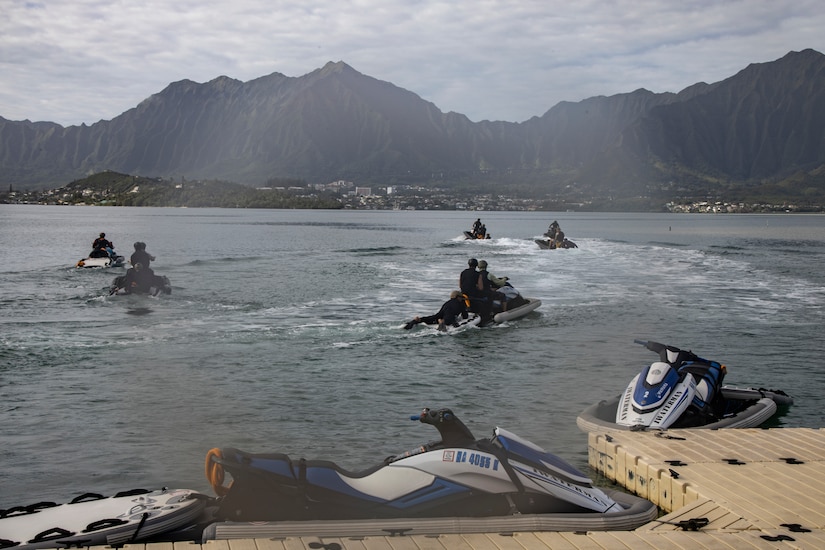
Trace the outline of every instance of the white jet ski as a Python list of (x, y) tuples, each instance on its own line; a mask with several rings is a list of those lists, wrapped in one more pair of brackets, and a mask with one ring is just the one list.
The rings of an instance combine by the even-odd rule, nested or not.
[(194, 491), (186, 489), (163, 490), (154, 491), (140, 490), (123, 492), (108, 498), (98, 494), (86, 493), (65, 504), (42, 502), (0, 510), (0, 549), (11, 548), (18, 550), (116, 545), (152, 539), (196, 524), (210, 498)]

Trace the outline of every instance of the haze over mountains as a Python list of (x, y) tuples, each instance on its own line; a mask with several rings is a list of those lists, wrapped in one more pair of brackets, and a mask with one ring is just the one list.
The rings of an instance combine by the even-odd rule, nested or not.
[(541, 194), (570, 192), (624, 196), (663, 192), (697, 194), (739, 187), (776, 185), (799, 197), (825, 193), (825, 55), (810, 49), (791, 53), (773, 62), (751, 65), (727, 79), (713, 84), (698, 83), (678, 93), (655, 93), (642, 89), (623, 94), (561, 103), (525, 122), (471, 121), (460, 113), (444, 113), (414, 93), (362, 74), (343, 62), (331, 63), (297, 79), (275, 73), (245, 83), (222, 76), (203, 84), (185, 80), (174, 83), (112, 120), (67, 127), (49, 122), (10, 121), (0, 117), (0, 185), (24, 189), (56, 187), (105, 169), (138, 175), (193, 179), (218, 179), (263, 186), (270, 178), (301, 178), (317, 184), (346, 178), (359, 184), (493, 185)]

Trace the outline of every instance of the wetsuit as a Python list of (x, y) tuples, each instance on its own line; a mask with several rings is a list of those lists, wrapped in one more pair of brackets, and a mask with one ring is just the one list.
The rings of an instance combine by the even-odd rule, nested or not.
[(105, 238), (99, 237), (93, 243), (93, 250), (90, 256), (93, 257), (103, 257), (114, 256), (113, 244)]
[(457, 323), (459, 316), (467, 319), (467, 309), (463, 298), (461, 296), (451, 299), (444, 303), (440, 309), (436, 314), (428, 316), (420, 317), (419, 322), (427, 324), (437, 324), (439, 319), (443, 319), (445, 325), (452, 325)]
[(151, 261), (155, 258), (149, 254), (145, 250), (137, 250), (131, 255), (130, 260), (131, 266), (139, 263), (145, 268), (149, 267)]

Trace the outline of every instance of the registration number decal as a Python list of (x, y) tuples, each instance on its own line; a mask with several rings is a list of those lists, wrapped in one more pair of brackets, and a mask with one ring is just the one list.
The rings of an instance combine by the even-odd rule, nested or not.
[(489, 469), (496, 471), (499, 469), (499, 460), (487, 454), (464, 451), (444, 450), (442, 460), (445, 462), (466, 463), (480, 468)]

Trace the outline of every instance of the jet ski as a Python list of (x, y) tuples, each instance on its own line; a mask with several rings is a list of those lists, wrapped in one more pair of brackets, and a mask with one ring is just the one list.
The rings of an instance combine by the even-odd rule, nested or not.
[(471, 231), (465, 231), (463, 232), (465, 240), (476, 239), (488, 239), (491, 237), (487, 233), (483, 232), (474, 233)]
[(719, 362), (702, 358), (689, 351), (651, 341), (634, 340), (659, 355), (659, 360), (645, 367), (634, 377), (620, 396), (591, 405), (578, 416), (577, 425), (584, 432), (598, 431), (604, 429), (635, 430), (689, 428), (749, 428), (761, 425), (775, 414), (793, 403), (793, 399), (783, 391), (726, 386), (722, 385), (727, 369)]
[(572, 241), (566, 238), (562, 241), (560, 243), (550, 238), (545, 239), (534, 239), (534, 242), (542, 249), (567, 249), (578, 248), (578, 246)]
[(127, 275), (124, 275), (115, 277), (109, 291), (109, 296), (116, 295), (134, 294), (143, 295), (156, 296), (160, 294), (171, 294), (171, 285), (169, 279), (165, 276), (151, 274), (151, 275), (143, 285), (135, 286), (130, 286), (127, 282)]
[[(469, 311), (466, 317), (459, 317), (453, 325), (437, 324), (428, 325), (435, 330), (448, 334), (460, 332), (472, 327), (488, 326), (494, 323), (503, 323), (522, 318), (542, 305), (541, 299), (521, 296), (512, 286), (508, 285), (498, 291), (506, 290), (511, 292), (505, 300), (494, 300), (491, 311), (492, 322), (482, 323), (482, 318), (480, 314), (474, 311)], [(415, 322), (409, 322), (403, 327), (408, 329), (415, 326)], [(465, 299), (469, 304), (473, 301), (465, 295)]]
[(558, 222), (554, 220), (550, 225), (548, 229), (543, 235), (545, 238), (534, 239), (534, 242), (542, 249), (564, 249), (579, 248), (574, 242), (567, 239)]
[(106, 255), (100, 256), (96, 256), (90, 255), (90, 256), (80, 260), (77, 262), (76, 267), (81, 268), (98, 268), (121, 267), (125, 266), (125, 258), (120, 255), (110, 256)]
[[(409, 419), (434, 426), (441, 438), (388, 458), (373, 467), (360, 471), (348, 471), (332, 462), (324, 460), (291, 459), (286, 454), (252, 454), (233, 448), (213, 448), (206, 455), (206, 476), (218, 498), (214, 518), (219, 522), (256, 522), (291, 522), (318, 527), (318, 522), (405, 519), (405, 525), (415, 526), (414, 518), (485, 517), (543, 514), (562, 516), (572, 514), (580, 524), (605, 529), (613, 515), (626, 526), (628, 512), (634, 516), (635, 527), (657, 516), (655, 505), (629, 495), (614, 498), (615, 492), (594, 487), (590, 479), (565, 461), (513, 433), (496, 426), (490, 438), (476, 439), (463, 422), (448, 408), (425, 410)], [(226, 474), (231, 475), (231, 482), (224, 484)]]
[(18, 550), (30, 550), (42, 548), (63, 548), (97, 546), (121, 546), (126, 543), (172, 538), (170, 533), (184, 530), (196, 525), (211, 497), (186, 489), (166, 489), (151, 491), (139, 489), (127, 491), (108, 497), (93, 493), (84, 493), (66, 504), (43, 502), (0, 510), (0, 548), (14, 548)]

